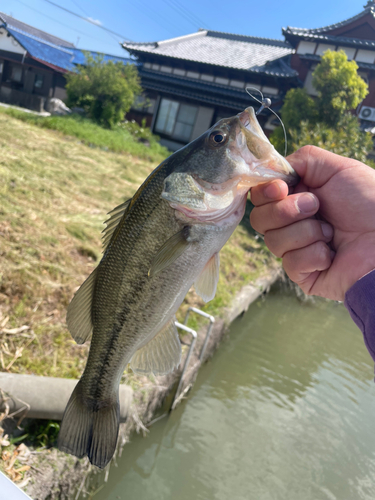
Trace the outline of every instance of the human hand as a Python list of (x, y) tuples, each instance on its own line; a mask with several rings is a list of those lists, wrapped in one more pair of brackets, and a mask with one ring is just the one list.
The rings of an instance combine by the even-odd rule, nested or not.
[[(375, 170), (358, 161), (340, 156), (313, 146), (305, 146), (287, 158), (292, 166), (300, 176), (301, 180), (294, 190), (294, 194), (288, 195), (288, 187), (283, 181), (277, 180), (259, 185), (251, 189), (251, 200), (255, 206), (250, 217), (252, 227), (264, 236), (265, 243), (273, 254), (283, 259), (283, 266), (290, 279), (298, 284), (306, 294), (317, 295), (331, 299), (343, 301), (347, 290), (360, 278), (375, 268)], [(314, 218), (315, 213), (321, 220)]]

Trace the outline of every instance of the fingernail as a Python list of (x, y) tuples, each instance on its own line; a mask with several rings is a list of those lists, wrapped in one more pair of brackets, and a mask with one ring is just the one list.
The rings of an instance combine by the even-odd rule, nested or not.
[(298, 210), (302, 213), (310, 213), (317, 209), (318, 205), (317, 199), (316, 198), (313, 194), (309, 193), (305, 193), (298, 197), (296, 204)]
[(331, 239), (333, 235), (333, 227), (329, 224), (323, 223), (322, 225), (321, 223), (322, 232), (325, 237)]
[(263, 193), (265, 197), (270, 199), (274, 199), (278, 197), (280, 193), (280, 188), (278, 183), (276, 182), (274, 182), (270, 184), (264, 189)]

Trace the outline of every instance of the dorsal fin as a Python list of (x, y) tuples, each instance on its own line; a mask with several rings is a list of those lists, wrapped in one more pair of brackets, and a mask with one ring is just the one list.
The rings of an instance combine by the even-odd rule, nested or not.
[(105, 251), (112, 236), (121, 219), (126, 211), (131, 202), (131, 198), (130, 198), (109, 212), (110, 218), (105, 221), (106, 227), (102, 232), (103, 236), (102, 237), (103, 251)]

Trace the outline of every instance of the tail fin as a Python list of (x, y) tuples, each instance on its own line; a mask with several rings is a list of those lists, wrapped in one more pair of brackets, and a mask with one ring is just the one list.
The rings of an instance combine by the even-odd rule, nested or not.
[(72, 394), (66, 408), (63, 418), (58, 439), (58, 448), (63, 451), (81, 458), (87, 455), (91, 463), (100, 468), (104, 468), (112, 458), (115, 451), (118, 435), (120, 414), (118, 396), (114, 395), (111, 400), (95, 402), (85, 399), (82, 394), (82, 383), (79, 381)]

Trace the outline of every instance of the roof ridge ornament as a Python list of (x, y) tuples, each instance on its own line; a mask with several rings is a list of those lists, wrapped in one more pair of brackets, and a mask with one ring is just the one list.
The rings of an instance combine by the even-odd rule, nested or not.
[(367, 4), (365, 6), (364, 4), (364, 9), (371, 7), (375, 7), (375, 0), (368, 0)]

